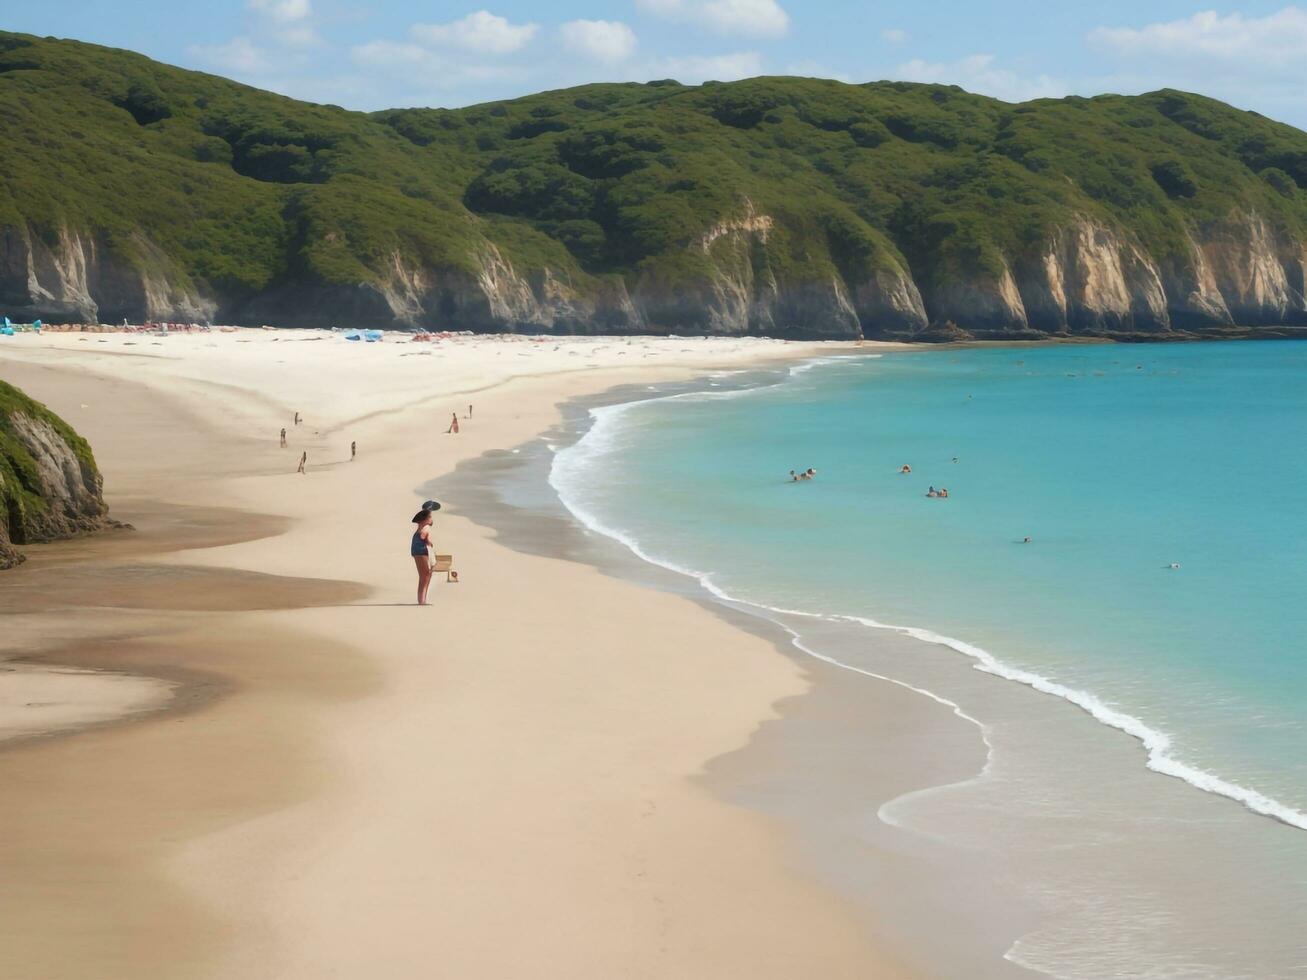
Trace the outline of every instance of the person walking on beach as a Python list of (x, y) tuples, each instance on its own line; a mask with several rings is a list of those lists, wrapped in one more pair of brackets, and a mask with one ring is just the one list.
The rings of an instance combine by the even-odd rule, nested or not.
[[(411, 522), (418, 526), (412, 535), (410, 550), (418, 574), (417, 605), (426, 605), (428, 591), (433, 575), (432, 569), (434, 544), (431, 539), (431, 529), (433, 522), (433, 509), (425, 507), (416, 513)], [(432, 501), (436, 510), (440, 505)]]
[(301, 423), (300, 413), (297, 411), (294, 415), (294, 425), (297, 426)]
[(357, 449), (357, 445), (355, 441), (351, 441), (351, 461), (355, 460)]
[(451, 424), (446, 434), (459, 434), (459, 421), (456, 413), (452, 413)]
[(303, 451), (300, 458), (297, 469), (297, 473), (302, 474), (306, 473), (307, 452)]
[(469, 404), (466, 418), (470, 419), (472, 417), (473, 405)]
[(282, 427), (280, 431), (280, 448), (287, 448), (287, 431), (285, 427)]

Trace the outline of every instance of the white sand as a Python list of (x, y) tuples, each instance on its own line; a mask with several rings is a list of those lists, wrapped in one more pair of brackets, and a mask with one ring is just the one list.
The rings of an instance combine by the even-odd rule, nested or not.
[[(0, 975), (25, 962), (60, 977), (405, 978), (759, 978), (904, 976), (888, 950), (873, 948), (854, 912), (795, 868), (783, 835), (763, 818), (714, 800), (690, 781), (708, 759), (742, 745), (778, 699), (803, 691), (802, 674), (766, 642), (738, 631), (693, 602), (610, 579), (587, 567), (507, 551), (485, 530), (443, 512), (435, 530), (440, 550), (454, 552), (464, 583), (432, 586), (432, 608), (411, 606), (415, 575), (406, 551), (418, 486), (467, 457), (519, 444), (556, 422), (558, 402), (625, 382), (651, 382), (831, 351), (821, 346), (745, 340), (460, 338), (433, 346), (388, 339), (370, 346), (307, 330), (166, 337), (74, 335), (8, 338), (0, 346), (0, 378), (9, 360), (56, 371), (92, 371), (73, 404), (66, 385), (44, 396), (95, 445), (110, 491), (168, 465), (115, 419), (114, 380), (140, 382), (163, 394), (161, 427), (174, 400), (230, 432), (263, 440), (216, 461), (211, 449), (166, 454), (177, 464), (154, 486), (161, 497), (294, 516), (285, 535), (174, 556), (171, 560), (368, 583), (374, 598), (335, 608), (196, 616), (188, 665), (231, 676), (235, 691), (198, 714), (80, 736), (25, 753), (46, 777), (33, 793), (82, 802), (99, 820), (40, 822), (43, 796), (27, 797), (8, 836), (50, 856), (15, 866), (12, 881), (40, 883), (36, 901), (13, 902), (0, 941)], [(121, 786), (116, 773), (168, 772), (168, 783)], [(473, 402), (476, 410), (459, 436), (443, 435), (450, 414)], [(203, 475), (224, 461), (245, 475), (215, 480)], [(91, 826), (124, 831), (132, 844), (108, 834), (87, 846)], [(100, 740), (99, 769), (74, 746)], [(66, 878), (49, 870), (64, 859), (83, 872)], [(300, 450), (309, 452), (309, 473), (293, 472)], [(280, 426), (290, 429), (290, 449), (276, 448)]]

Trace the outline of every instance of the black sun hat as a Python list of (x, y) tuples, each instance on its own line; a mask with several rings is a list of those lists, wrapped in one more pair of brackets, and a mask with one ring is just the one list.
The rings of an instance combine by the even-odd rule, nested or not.
[(440, 502), (432, 500), (424, 502), (423, 507), (412, 519), (411, 523), (419, 523), (441, 508)]

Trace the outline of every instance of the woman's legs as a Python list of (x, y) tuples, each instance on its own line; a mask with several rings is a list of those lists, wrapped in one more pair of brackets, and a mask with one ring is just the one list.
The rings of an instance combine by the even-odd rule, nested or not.
[(419, 605), (427, 605), (427, 595), (432, 576), (430, 560), (428, 556), (414, 556), (418, 577), (417, 600)]

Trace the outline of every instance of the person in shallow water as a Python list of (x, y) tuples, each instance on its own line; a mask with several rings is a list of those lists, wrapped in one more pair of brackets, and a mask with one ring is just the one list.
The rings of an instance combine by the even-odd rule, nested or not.
[(902, 474), (910, 474), (912, 471), (910, 465), (904, 464), (901, 468), (899, 472)]
[(937, 490), (931, 485), (928, 489), (926, 496), (929, 498), (934, 498), (940, 496)]
[[(433, 522), (433, 510), (425, 506), (415, 514), (411, 522), (417, 526), (412, 535), (410, 549), (410, 553), (414, 561), (418, 576), (417, 597), (417, 604), (426, 606), (429, 587), (433, 576), (432, 569), (432, 558), (434, 545), (431, 538), (431, 529)], [(435, 508), (439, 509), (439, 504), (435, 504)]]

